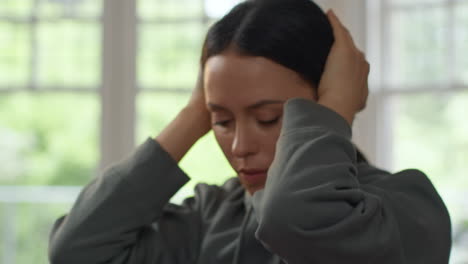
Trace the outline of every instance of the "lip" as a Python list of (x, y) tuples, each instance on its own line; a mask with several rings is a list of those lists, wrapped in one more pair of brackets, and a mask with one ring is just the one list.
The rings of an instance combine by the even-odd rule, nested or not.
[(267, 170), (255, 169), (245, 169), (239, 171), (239, 172), (242, 178), (248, 183), (254, 185), (258, 184), (262, 184), (264, 183), (267, 176)]

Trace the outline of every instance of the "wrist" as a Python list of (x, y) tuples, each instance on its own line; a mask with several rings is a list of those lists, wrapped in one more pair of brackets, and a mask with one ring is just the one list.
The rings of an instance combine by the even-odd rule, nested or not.
[(203, 122), (206, 122), (206, 116), (202, 115), (199, 111), (193, 110), (189, 108), (183, 108), (175, 118), (155, 139), (171, 156), (175, 161), (179, 162), (191, 147), (203, 136), (209, 131)]
[(341, 116), (347, 121), (350, 126), (352, 126), (355, 116), (357, 111), (352, 110), (352, 107), (349, 106), (342, 102), (337, 102), (332, 100), (326, 99), (319, 99), (318, 104), (320, 104), (332, 110), (337, 113)]
[(199, 138), (205, 135), (211, 128), (211, 118), (208, 111), (205, 109), (201, 109), (198, 107), (186, 106), (179, 112), (178, 117), (186, 123), (191, 125), (193, 131)]

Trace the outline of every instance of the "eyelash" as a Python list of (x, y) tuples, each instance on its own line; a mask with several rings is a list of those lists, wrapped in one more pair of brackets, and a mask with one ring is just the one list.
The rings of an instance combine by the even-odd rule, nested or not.
[(230, 121), (218, 121), (220, 122), (215, 122), (213, 125), (217, 126), (226, 127), (228, 122)]
[[(259, 121), (260, 124), (267, 126), (273, 125), (273, 124), (277, 123), (277, 121), (281, 118), (279, 117), (276, 118), (268, 121)], [(220, 121), (213, 124), (219, 126), (223, 127), (226, 127), (228, 122), (230, 122), (230, 120), (225, 120), (227, 121)]]
[(277, 123), (277, 122), (279, 119), (279, 117), (275, 117), (277, 118), (267, 121), (259, 121), (261, 124), (266, 125), (272, 125), (276, 123)]

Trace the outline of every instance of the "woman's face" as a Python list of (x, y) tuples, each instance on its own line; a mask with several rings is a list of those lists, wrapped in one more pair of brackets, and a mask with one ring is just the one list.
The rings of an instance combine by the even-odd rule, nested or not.
[(241, 182), (246, 190), (251, 194), (265, 186), (267, 171), (274, 158), (276, 145), (281, 129), (283, 109), (283, 105), (289, 98), (300, 97), (315, 100), (316, 96), (313, 88), (295, 72), (264, 57), (240, 56), (233, 52), (227, 52), (209, 58), (205, 64), (204, 75), (204, 85), (207, 107), (211, 114), (212, 128), (217, 141), (232, 167), (237, 172)]

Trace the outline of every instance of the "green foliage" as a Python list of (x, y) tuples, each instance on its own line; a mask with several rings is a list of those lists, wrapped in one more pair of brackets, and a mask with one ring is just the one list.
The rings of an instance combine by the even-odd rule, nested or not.
[(144, 88), (171, 88), (188, 89), (192, 88), (197, 76), (202, 40), (205, 30), (205, 26), (200, 23), (182, 23), (180, 24), (142, 24), (140, 27), (140, 45), (138, 57), (139, 73), (138, 77), (140, 86)]
[[(14, 262), (4, 264), (16, 264), (31, 263), (44, 264), (49, 263), (47, 255), (48, 249), (48, 238), (53, 224), (58, 217), (65, 214), (70, 208), (70, 205), (54, 204), (36, 204), (22, 203), (18, 204), (0, 203), (0, 218), (10, 224), (11, 231), (15, 234), (14, 238), (15, 242), (16, 254), (14, 254)], [(0, 245), (6, 246), (6, 236), (0, 236)], [(6, 256), (3, 257), (0, 250), (0, 261)], [(2, 212), (7, 212), (9, 215), (2, 215)], [(4, 227), (5, 223), (1, 226)]]
[(197, 0), (176, 0), (178, 1), (170, 0), (139, 0), (138, 5), (138, 13), (141, 18), (146, 19), (176, 19), (195, 18), (195, 19), (203, 17), (203, 1)]
[(466, 114), (468, 103), (468, 93), (457, 93), (459, 94), (417, 95), (395, 98), (396, 103), (395, 124), (393, 141), (394, 151), (394, 166), (397, 171), (409, 168), (416, 168), (422, 170), (431, 179), (447, 206), (454, 224), (466, 218), (466, 205), (461, 198), (465, 195), (468, 188), (468, 180), (466, 173), (468, 166), (468, 126), (466, 120)]
[(392, 64), (390, 70), (391, 74), (387, 77), (395, 89), (408, 87), (412, 85), (437, 84), (447, 80), (449, 76), (446, 58), (449, 48), (444, 27), (447, 20), (447, 12), (439, 8), (424, 9), (422, 8), (409, 12), (403, 9), (392, 14), (392, 25), (393, 30), (399, 30), (393, 32), (391, 41), (387, 47), (390, 51), (388, 59)]
[[(87, 93), (29, 93), (23, 92), (0, 94), (0, 185), (69, 185), (84, 186), (94, 177), (99, 157), (99, 95), (93, 91)], [(101, 54), (101, 28), (98, 23), (86, 20), (78, 22), (71, 17), (99, 18), (102, 10), (102, 1), (91, 0), (69, 1), (39, 1), (38, 10), (31, 10), (33, 1), (1, 0), (0, 15), (26, 19), (35, 13), (39, 18), (37, 25), (37, 61), (31, 60), (31, 28), (28, 24), (0, 21), (0, 88), (27, 87), (30, 80), (36, 80), (39, 88), (46, 86), (98, 88), (100, 82)], [(396, 113), (394, 136), (396, 170), (414, 167), (425, 171), (438, 188), (461, 190), (468, 188), (467, 172), (468, 156), (468, 124), (463, 115), (467, 112), (468, 94), (461, 94), (407, 96), (395, 98)], [(138, 13), (140, 18), (138, 46), (138, 86), (145, 88), (191, 89), (196, 79), (201, 46), (208, 25), (203, 22), (203, 0), (138, 0)], [(438, 10), (429, 8), (408, 12), (401, 12), (394, 16), (392, 26), (399, 31), (393, 33), (391, 47), (392, 73), (391, 80), (395, 86), (430, 84), (445, 81), (451, 73), (445, 59), (448, 48), (446, 44), (444, 27), (448, 17)], [(47, 264), (47, 247), (48, 235), (53, 222), (70, 209), (70, 204), (13, 204), (0, 203), (0, 220), (11, 219), (16, 242), (16, 263)], [(222, 184), (226, 179), (235, 175), (210, 132), (193, 147), (180, 163), (181, 168), (193, 179), (178, 192), (183, 196), (190, 195), (196, 183)], [(170, 93), (142, 90), (137, 99), (137, 144), (141, 144), (146, 138), (156, 136), (175, 116), (189, 99), (190, 94)], [(455, 14), (456, 28), (456, 75), (460, 81), (468, 82), (468, 61), (464, 55), (468, 49), (468, 4), (457, 3)], [(449, 208), (456, 219), (460, 219), (462, 209), (450, 199)], [(37, 63), (37, 75), (32, 76), (31, 65)], [(4, 248), (7, 242), (2, 232), (0, 243)], [(184, 22), (170, 23), (171, 19), (183, 19)], [(54, 19), (55, 22), (42, 22), (41, 18)], [(443, 192), (444, 198), (449, 199), (449, 192)], [(0, 247), (0, 263), (4, 251)], [(167, 23), (155, 23), (156, 18)], [(410, 0), (398, 0), (400, 4)]]
[(466, 174), (468, 159), (468, 126), (465, 120), (465, 115), (468, 103), (468, 94), (463, 92), (458, 94), (424, 95), (407, 96), (395, 98), (396, 113), (394, 141), (395, 147), (395, 167), (399, 169), (410, 168), (419, 168), (427, 173), (437, 187), (444, 188), (456, 186), (460, 188), (468, 188), (468, 181)]
[(30, 30), (28, 26), (21, 24), (13, 24), (0, 21), (0, 85), (0, 89), (13, 86), (26, 86), (28, 77), (30, 57), (30, 49), (29, 45), (30, 41)]
[(5, 185), (82, 185), (91, 179), (98, 161), (98, 122), (99, 117), (97, 96), (93, 94), (80, 94), (50, 93), (31, 94), (23, 92), (0, 97), (0, 112), (3, 116), (0, 120), (0, 138), (9, 138), (9, 140), (1, 143), (4, 147), (0, 149), (0, 164), (21, 164), (21, 169), (12, 171), (8, 166), (0, 168), (0, 184)]
[(52, 0), (44, 1), (44, 0), (40, 2), (39, 8), (35, 11), (42, 17), (52, 18), (61, 17), (70, 17), (81, 16), (89, 18), (100, 18), (103, 2), (102, 0), (90, 0), (68, 1), (56, 1)]
[(2, 0), (1, 4), (0, 5), (0, 15), (6, 15), (18, 17), (25, 17), (31, 14), (33, 3), (33, 1), (17, 0)]
[(455, 10), (455, 34), (454, 34), (456, 46), (455, 51), (456, 61), (454, 69), (458, 80), (463, 83), (468, 83), (468, 32), (467, 28), (468, 22), (468, 2), (464, 1), (460, 1)]
[(100, 54), (101, 36), (100, 26), (96, 23), (81, 23), (65, 20), (52, 23), (39, 23), (38, 28), (38, 83), (39, 87), (87, 87), (97, 88), (100, 82), (101, 58)]

